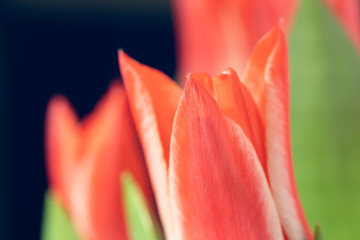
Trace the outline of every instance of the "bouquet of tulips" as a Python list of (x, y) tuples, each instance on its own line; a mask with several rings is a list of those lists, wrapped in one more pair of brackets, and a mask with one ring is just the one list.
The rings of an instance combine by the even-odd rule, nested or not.
[[(126, 54), (126, 49), (118, 51), (121, 78), (115, 79), (92, 113), (80, 120), (65, 96), (54, 96), (48, 104), (45, 129), (46, 161), (49, 185), (46, 201), (43, 228), (43, 239), (74, 239), (97, 240), (126, 239), (290, 239), (323, 239), (320, 230), (313, 227), (317, 221), (324, 231), (327, 239), (337, 239), (350, 233), (331, 233), (331, 222), (318, 212), (327, 195), (315, 194), (317, 175), (331, 176), (315, 170), (327, 169), (320, 164), (336, 164), (339, 159), (332, 147), (344, 146), (351, 156), (360, 156), (358, 145), (351, 144), (359, 131), (360, 111), (357, 103), (350, 104), (360, 88), (359, 70), (355, 67), (360, 61), (358, 53), (360, 46), (360, 2), (353, 0), (252, 0), (172, 0), (178, 39), (178, 60), (177, 83), (160, 71), (139, 63)], [(343, 109), (346, 116), (343, 120), (354, 132), (324, 122), (334, 110)], [(290, 128), (290, 112), (293, 125), (295, 168), (300, 180), (300, 194), (305, 203), (306, 215), (311, 219), (309, 224), (302, 207), (296, 185), (292, 156)], [(323, 93), (319, 104), (316, 99), (327, 84), (335, 84), (340, 101), (334, 101), (332, 91)], [(348, 134), (346, 140), (335, 145), (330, 141), (339, 131)], [(332, 158), (320, 159), (313, 151), (314, 146), (319, 151), (330, 151)], [(325, 129), (331, 129), (329, 135), (310, 135), (325, 124)], [(321, 101), (334, 104), (332, 108), (322, 108)], [(339, 232), (348, 224), (337, 222)], [(292, 107), (290, 111), (290, 83)]]

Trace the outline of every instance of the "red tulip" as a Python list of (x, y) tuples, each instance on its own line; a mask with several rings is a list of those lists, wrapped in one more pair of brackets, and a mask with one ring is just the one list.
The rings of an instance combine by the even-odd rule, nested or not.
[[(253, 48), (259, 39), (277, 23), (280, 18), (284, 18), (288, 29), (292, 24), (300, 0), (191, 0), (174, 0), (174, 8), (178, 40), (179, 76), (184, 76), (190, 72), (199, 71), (204, 71), (212, 74), (216, 74), (225, 68), (230, 66), (234, 68), (238, 74), (242, 74), (247, 60)], [(358, 0), (325, 0), (333, 10), (357, 46), (360, 50), (360, 8)]]
[(184, 76), (190, 72), (199, 71), (204, 71), (213, 75), (230, 66), (234, 68), (238, 74), (243, 73), (244, 68), (252, 50), (260, 38), (274, 26), (283, 16), (286, 20), (286, 23), (291, 19), (298, 1), (299, 0), (250, 0), (173, 0), (178, 40), (179, 76)]
[(149, 174), (163, 227), (168, 240), (174, 237), (172, 229), (172, 219), (170, 206), (170, 202), (168, 178), (170, 143), (173, 121), (175, 113), (182, 91), (172, 80), (162, 73), (149, 67), (142, 65), (128, 57), (124, 52), (120, 51), (119, 56), (120, 69), (129, 101), (133, 117), (144, 152), (145, 157), (149, 171)]
[(87, 240), (100, 239), (108, 240), (115, 239), (128, 239), (123, 215), (122, 200), (119, 189), (119, 175), (124, 170), (129, 170), (138, 182), (149, 204), (153, 207), (151, 191), (141, 149), (136, 135), (124, 90), (119, 82), (114, 82), (91, 114), (80, 122), (78, 118), (67, 100), (61, 96), (54, 97), (50, 102), (47, 109), (45, 136), (47, 167), (51, 193), (61, 204), (67, 213), (80, 237)]
[(119, 56), (120, 68), (135, 124), (143, 149), (166, 237), (172, 239), (312, 239), (312, 234), (308, 226), (297, 195), (293, 173), (290, 145), (289, 126), (288, 65), (286, 41), (281, 24), (269, 32), (256, 46), (241, 81), (231, 69), (215, 77), (202, 73), (189, 75), (184, 91), (161, 72), (136, 62), (120, 51)]

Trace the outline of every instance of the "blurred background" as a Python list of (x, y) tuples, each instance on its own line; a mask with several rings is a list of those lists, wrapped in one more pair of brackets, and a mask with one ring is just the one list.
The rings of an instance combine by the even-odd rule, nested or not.
[(113, 78), (119, 76), (117, 53), (118, 48), (122, 48), (132, 57), (146, 64), (162, 70), (173, 77), (175, 63), (173, 30), (169, 0), (131, 0), (94, 0), (90, 1), (80, 0), (0, 0), (0, 7), (0, 132), (0, 239), (39, 239), (40, 233), (44, 193), (47, 187), (44, 164), (43, 131), (46, 105), (51, 96), (57, 93), (65, 94), (81, 116), (89, 112), (104, 93)]
[[(170, 0), (76, 0), (0, 0), (0, 239), (39, 239), (40, 235), (44, 194), (47, 188), (44, 162), (43, 131), (46, 105), (51, 96), (57, 93), (66, 95), (81, 117), (90, 112), (107, 88), (112, 79), (119, 76), (117, 49), (122, 48), (132, 57), (143, 63), (158, 69), (173, 77), (175, 70), (175, 42)], [(360, 129), (360, 60), (359, 55), (331, 13), (317, 0), (304, 0), (289, 41), (291, 80), (291, 108), (294, 163), (300, 196), (311, 227), (318, 222), (324, 231), (325, 239), (356, 239), (360, 234)]]

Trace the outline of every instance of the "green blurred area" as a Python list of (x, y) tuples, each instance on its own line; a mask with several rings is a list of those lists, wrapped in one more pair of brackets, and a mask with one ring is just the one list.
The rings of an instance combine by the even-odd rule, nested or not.
[(305, 211), (312, 228), (318, 222), (321, 227), (325, 239), (356, 239), (360, 234), (360, 127), (360, 61), (359, 54), (332, 15), (319, 0), (304, 0), (293, 29), (289, 47), (290, 55), (291, 81), (291, 118), (294, 162), (299, 192)]
[[(139, 187), (129, 172), (124, 172), (121, 176), (119, 184), (119, 193), (121, 190), (122, 197), (123, 199), (124, 215), (126, 222), (127, 229), (131, 239), (136, 240), (159, 240), (163, 239), (159, 225), (148, 208), (144, 197)], [(46, 193), (45, 198), (42, 232), (42, 240), (79, 240), (74, 228), (68, 216), (58, 201), (52, 197), (50, 193)]]
[(46, 193), (45, 197), (44, 206), (43, 224), (42, 233), (41, 239), (46, 240), (79, 240), (75, 233), (71, 224), (65, 212), (58, 202), (52, 197), (50, 193)]
[(148, 208), (144, 197), (139, 186), (137, 184), (129, 172), (121, 173), (121, 184), (124, 212), (128, 231), (131, 239), (134, 240), (159, 240), (163, 239), (158, 223), (156, 222)]

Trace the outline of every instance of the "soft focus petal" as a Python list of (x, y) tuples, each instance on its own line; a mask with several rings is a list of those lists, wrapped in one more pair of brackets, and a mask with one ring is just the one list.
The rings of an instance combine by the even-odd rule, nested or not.
[(256, 46), (253, 51), (243, 74), (242, 81), (248, 89), (258, 107), (261, 116), (264, 122), (266, 122), (265, 118), (266, 106), (266, 87), (265, 78), (268, 61), (269, 56), (273, 50), (276, 43), (277, 38), (277, 34), (278, 28), (271, 30), (271, 33), (266, 35)]
[(79, 140), (78, 118), (70, 104), (64, 96), (56, 96), (51, 99), (48, 105), (46, 118), (45, 133), (46, 155), (47, 163), (46, 161), (49, 183), (52, 193), (61, 203), (67, 207), (70, 207), (68, 202), (71, 183), (71, 177), (74, 171), (74, 167), (78, 150)]
[(170, 163), (170, 188), (172, 208), (175, 220), (174, 224), (177, 236), (181, 236), (181, 239), (283, 239), (282, 229), (274, 201), (271, 194), (269, 186), (252, 144), (237, 124), (221, 112), (216, 103), (196, 81), (189, 79), (187, 83), (176, 114), (171, 142)]
[(289, 128), (289, 84), (288, 61), (287, 49), (285, 37), (281, 23), (276, 27), (261, 40), (255, 48), (248, 66), (245, 72), (243, 80), (254, 98), (257, 105), (258, 105), (266, 126), (266, 140), (268, 159), (268, 174), (272, 190), (280, 215), (285, 232), (289, 239), (311, 239), (312, 235), (305, 218), (296, 189), (292, 163)]
[[(58, 172), (67, 172), (67, 180), (62, 180), (62, 184), (66, 186), (66, 191), (62, 198), (66, 198), (67, 203), (65, 207), (79, 234), (84, 239), (112, 239), (127, 238), (118, 183), (121, 170), (127, 170), (131, 172), (141, 187), (151, 207), (154, 208), (149, 182), (140, 146), (136, 136), (124, 90), (120, 84), (116, 82), (109, 87), (111, 88), (83, 123), (71, 122), (73, 127), (72, 133), (63, 131), (61, 136), (59, 132), (63, 130), (61, 124), (56, 118), (65, 118), (64, 110), (65, 100), (55, 99), (49, 106), (47, 122), (47, 144), (49, 149), (47, 158), (50, 168), (50, 177)], [(76, 145), (68, 146), (63, 146), (57, 143), (66, 141), (74, 133), (78, 133)], [(61, 166), (57, 169), (51, 168), (52, 164), (59, 164), (63, 162), (71, 162), (71, 171)], [(50, 188), (57, 192), (57, 186), (51, 184)], [(60, 151), (69, 152), (66, 156)], [(54, 157), (56, 153), (60, 153), (57, 158)]]
[(355, 44), (355, 45), (360, 52), (360, 5), (358, 0), (324, 0), (329, 6), (335, 14)]
[(169, 208), (168, 185), (168, 166), (170, 138), (172, 130), (172, 125), (175, 113), (181, 94), (181, 89), (169, 78), (161, 72), (141, 64), (127, 56), (124, 52), (119, 51), (119, 62), (122, 76), (125, 86), (131, 109), (144, 151), (152, 184), (159, 209), (161, 219), (168, 237), (171, 238), (171, 214)]
[(191, 72), (205, 72), (214, 75), (229, 67), (234, 68), (238, 74), (242, 73), (251, 51), (259, 39), (275, 25), (280, 18), (284, 17), (288, 25), (296, 8), (298, 0), (270, 0), (268, 1), (258, 0), (173, 0), (178, 40), (179, 69), (179, 76), (182, 77)]
[(245, 86), (240, 81), (235, 72), (231, 68), (221, 74), (212, 78), (208, 74), (204, 73), (190, 74), (189, 78), (193, 79), (201, 85), (216, 101), (219, 107), (223, 112), (226, 115), (236, 122), (240, 126), (244, 133), (251, 141), (262, 165), (265, 171), (267, 170), (266, 161), (265, 130), (264, 125), (260, 117), (259, 112), (251, 96)]

